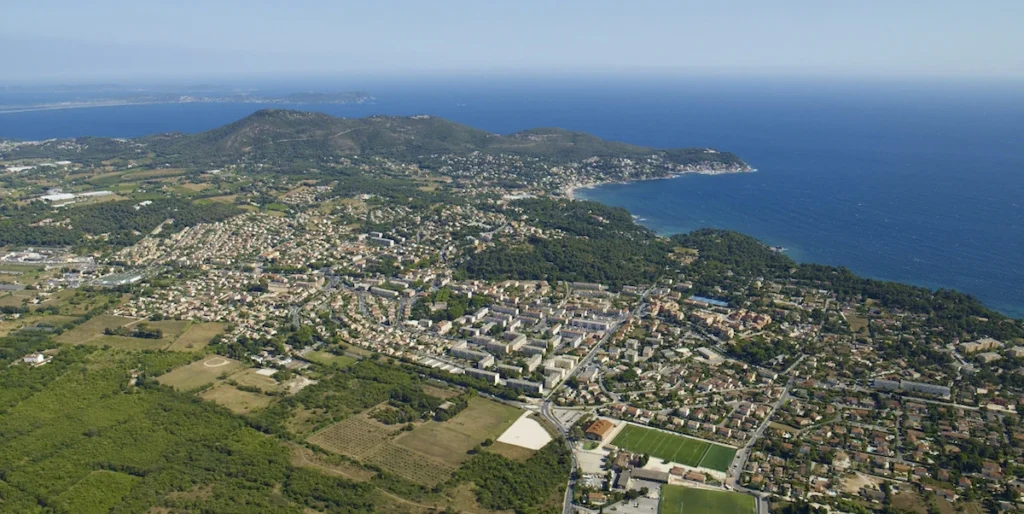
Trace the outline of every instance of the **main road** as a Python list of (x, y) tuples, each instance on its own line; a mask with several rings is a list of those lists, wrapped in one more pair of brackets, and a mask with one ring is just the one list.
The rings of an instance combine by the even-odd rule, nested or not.
[(585, 369), (592, 361), (602, 346), (611, 339), (621, 326), (632, 317), (640, 314), (646, 305), (645, 300), (655, 286), (653, 285), (640, 296), (637, 306), (628, 314), (609, 328), (598, 342), (591, 350), (569, 373), (561, 383), (551, 389), (543, 398), (540, 408), (541, 415), (558, 430), (563, 437), (564, 442), (570, 452), (572, 460), (572, 470), (563, 500), (563, 514), (571, 514), (573, 493), (576, 470), (580, 468), (568, 436), (570, 427), (565, 427), (552, 411), (552, 403), (551, 399), (555, 392), (563, 386), (568, 379), (576, 375), (581, 369)]

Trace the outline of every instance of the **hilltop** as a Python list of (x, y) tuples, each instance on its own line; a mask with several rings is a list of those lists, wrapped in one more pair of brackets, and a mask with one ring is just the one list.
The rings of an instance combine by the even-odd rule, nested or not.
[(731, 153), (708, 153), (706, 149), (681, 149), (663, 150), (603, 140), (588, 134), (553, 128), (538, 128), (506, 135), (494, 134), (438, 117), (424, 115), (403, 117), (389, 116), (374, 116), (363, 118), (340, 118), (316, 112), (271, 109), (259, 111), (234, 123), (199, 134), (160, 138), (167, 144), (155, 147), (166, 152), (210, 150), (231, 158), (260, 157), (283, 153), (311, 156), (328, 154), (345, 155), (376, 155), (400, 158), (444, 153), (465, 154), (476, 152), (516, 154), (562, 160), (578, 160), (593, 157), (641, 157), (658, 154), (667, 160), (681, 164), (692, 164), (696, 162), (716, 162), (728, 165), (740, 165), (742, 161)]
[(363, 118), (340, 118), (321, 113), (278, 109), (266, 109), (224, 126), (196, 134), (171, 133), (153, 135), (131, 140), (100, 138), (80, 138), (73, 140), (54, 140), (32, 145), (8, 145), (0, 150), (0, 157), (10, 160), (40, 156), (65, 157), (79, 162), (107, 158), (119, 153), (126, 157), (147, 149), (163, 162), (178, 166), (200, 166), (247, 162), (303, 160), (343, 156), (378, 156), (404, 160), (415, 160), (437, 154), (464, 155), (475, 153), (520, 155), (556, 162), (578, 161), (594, 157), (607, 158), (641, 159), (655, 156), (665, 162), (682, 166), (742, 170), (749, 169), (737, 155), (700, 148), (678, 149), (658, 149), (603, 140), (593, 135), (554, 128), (538, 128), (505, 135), (495, 134), (433, 116), (374, 116)]

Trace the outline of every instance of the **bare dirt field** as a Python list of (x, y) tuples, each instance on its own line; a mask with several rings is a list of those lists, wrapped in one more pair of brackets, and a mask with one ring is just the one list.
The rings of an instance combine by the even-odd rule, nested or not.
[(551, 436), (538, 421), (530, 417), (530, 412), (524, 412), (507, 430), (498, 437), (497, 441), (503, 443), (509, 444), (533, 450), (539, 450), (553, 439)]
[(200, 393), (200, 397), (205, 400), (212, 401), (228, 409), (237, 414), (246, 414), (250, 412), (262, 409), (270, 405), (274, 400), (274, 398), (263, 394), (240, 390), (233, 386), (226, 384), (221, 384)]
[(460, 395), (460, 391), (452, 389), (448, 389), (430, 385), (424, 385), (423, 388), (424, 393), (437, 398), (446, 399)]
[(855, 473), (844, 480), (843, 487), (845, 491), (851, 494), (858, 494), (861, 488), (868, 485), (880, 486), (882, 479), (876, 479), (860, 473)]
[(236, 382), (241, 386), (255, 387), (265, 392), (275, 392), (283, 390), (284, 386), (271, 376), (261, 373), (262, 369), (249, 368), (237, 372), (231, 375), (228, 379)]
[(211, 356), (175, 369), (157, 378), (160, 383), (184, 391), (195, 389), (202, 386), (216, 382), (222, 376), (228, 376), (243, 367), (242, 363), (233, 359), (217, 356)]

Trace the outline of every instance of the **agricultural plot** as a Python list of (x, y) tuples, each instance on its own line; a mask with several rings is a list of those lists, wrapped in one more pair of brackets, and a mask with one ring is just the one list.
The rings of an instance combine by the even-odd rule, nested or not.
[(95, 346), (111, 346), (109, 347), (125, 350), (163, 350), (167, 345), (167, 340), (163, 339), (152, 339), (105, 335), (101, 335), (89, 339), (84, 344)]
[(471, 458), (467, 452), (486, 439), (494, 439), (518, 418), (521, 410), (480, 398), (473, 398), (466, 409), (447, 422), (430, 421), (420, 424), (410, 432), (403, 432), (395, 438), (395, 430), (368, 419), (363, 415), (350, 417), (313, 434), (307, 440), (329, 451), (371, 463), (395, 475), (426, 486), (433, 486), (448, 479), (461, 463)]
[(38, 326), (43, 327), (47, 326), (52, 327), (61, 327), (67, 325), (80, 319), (78, 316), (72, 316), (48, 314), (37, 315), (31, 314), (29, 315), (23, 315), (21, 319), (29, 323), (29, 326)]
[(662, 487), (659, 514), (680, 514), (697, 513), (720, 514), (756, 514), (756, 509), (755, 497), (746, 494), (733, 492), (694, 488), (672, 485), (666, 485)]
[(428, 486), (433, 486), (448, 479), (458, 467), (435, 458), (431, 458), (420, 453), (391, 442), (387, 442), (379, 447), (364, 459), (369, 463), (374, 464), (389, 472), (413, 482)]
[(693, 467), (703, 467), (723, 472), (727, 470), (735, 454), (735, 449), (706, 442), (675, 434), (628, 424), (613, 440), (613, 445), (638, 453), (646, 454), (652, 457)]
[(105, 329), (115, 329), (136, 321), (135, 319), (109, 315), (99, 315), (83, 323), (72, 330), (65, 332), (56, 338), (57, 342), (68, 344), (81, 344), (85, 343), (91, 339), (103, 335)]
[(30, 300), (36, 296), (36, 292), (29, 290), (23, 290), (5, 294), (4, 296), (0, 296), (0, 306), (5, 307), (18, 307), (24, 305), (24, 300)]
[(209, 197), (201, 199), (196, 201), (196, 203), (201, 204), (218, 203), (223, 203), (234, 204), (235, 200), (238, 195), (233, 194), (231, 195), (226, 195)]
[(283, 390), (284, 386), (271, 376), (261, 372), (262, 370), (251, 368), (242, 370), (230, 376), (228, 380), (236, 382), (240, 386), (254, 387), (266, 392), (275, 392)]
[(521, 410), (481, 398), (472, 398), (469, 403), (468, 407), (451, 419), (443, 423), (429, 422), (417, 427), (412, 431), (404, 433), (394, 440), (399, 445), (456, 466), (469, 458), (467, 452), (486, 439), (495, 439), (519, 418)]
[(185, 169), (171, 168), (161, 168), (159, 169), (155, 169), (136, 171), (131, 172), (121, 175), (120, 180), (133, 180), (146, 179), (161, 178), (181, 175), (185, 173)]
[(191, 390), (215, 382), (223, 375), (229, 375), (243, 367), (242, 363), (236, 360), (218, 356), (211, 356), (173, 370), (157, 378), (158, 382), (182, 391)]
[(295, 443), (288, 442), (282, 444), (289, 449), (289, 460), (293, 466), (316, 469), (329, 475), (337, 475), (356, 482), (366, 482), (376, 476), (376, 472), (369, 470), (351, 462), (335, 460)]
[(48, 300), (44, 302), (40, 305), (47, 306), (53, 305), (57, 306), (61, 314), (76, 316), (81, 316), (94, 309), (106, 305), (112, 298), (121, 297), (121, 293), (107, 292), (87, 292), (79, 290), (64, 290), (51, 295)]
[(453, 389), (431, 385), (428, 384), (423, 386), (424, 393), (437, 398), (446, 399), (452, 398), (459, 395), (460, 391)]
[(191, 326), (192, 322), (188, 320), (164, 320), (160, 321), (143, 321), (150, 329), (160, 329), (163, 333), (163, 339), (168, 339), (172, 341), (176, 339)]
[(224, 324), (212, 322), (210, 323), (201, 323), (193, 324), (178, 337), (167, 349), (171, 351), (194, 351), (204, 349), (214, 337), (223, 333), (225, 328)]
[[(189, 321), (168, 320), (152, 322), (109, 315), (101, 315), (93, 318), (56, 338), (58, 342), (69, 344), (86, 344), (96, 346), (103, 346), (108, 345), (114, 348), (132, 350), (154, 350), (167, 348), (189, 325)], [(162, 330), (163, 337), (156, 339), (106, 335), (104, 330), (122, 327), (134, 328), (144, 322), (148, 328)]]
[(187, 195), (195, 195), (210, 188), (212, 184), (206, 183), (201, 183), (186, 182), (172, 186), (172, 190), (177, 193)]
[(370, 454), (389, 441), (390, 435), (379, 426), (357, 416), (353, 416), (332, 425), (314, 434), (308, 438), (310, 442), (332, 452), (360, 459)]
[(48, 314), (39, 316), (32, 314), (28, 314), (16, 319), (0, 321), (0, 336), (6, 335), (14, 331), (23, 329), (38, 330), (42, 332), (49, 332), (58, 328), (63, 327), (79, 318), (72, 316), (52, 315)]
[(228, 409), (237, 414), (246, 414), (250, 412), (262, 409), (270, 405), (275, 399), (264, 394), (240, 390), (233, 386), (226, 384), (222, 384), (202, 392), (199, 396), (205, 400), (212, 401)]

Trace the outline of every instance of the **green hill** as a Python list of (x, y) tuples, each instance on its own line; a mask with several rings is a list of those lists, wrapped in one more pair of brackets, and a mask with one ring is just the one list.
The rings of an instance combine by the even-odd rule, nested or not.
[(563, 161), (579, 160), (594, 157), (638, 158), (658, 155), (668, 161), (683, 165), (715, 164), (732, 167), (746, 166), (736, 155), (725, 152), (709, 152), (706, 148), (663, 150), (607, 141), (588, 134), (548, 128), (529, 130), (508, 135), (497, 135), (433, 116), (340, 118), (321, 113), (286, 110), (262, 110), (236, 122), (199, 134), (163, 134), (140, 139), (165, 160), (199, 160), (213, 162), (276, 160), (289, 157), (302, 159), (357, 155), (410, 159), (436, 154), (465, 154), (476, 152), (516, 154)]

